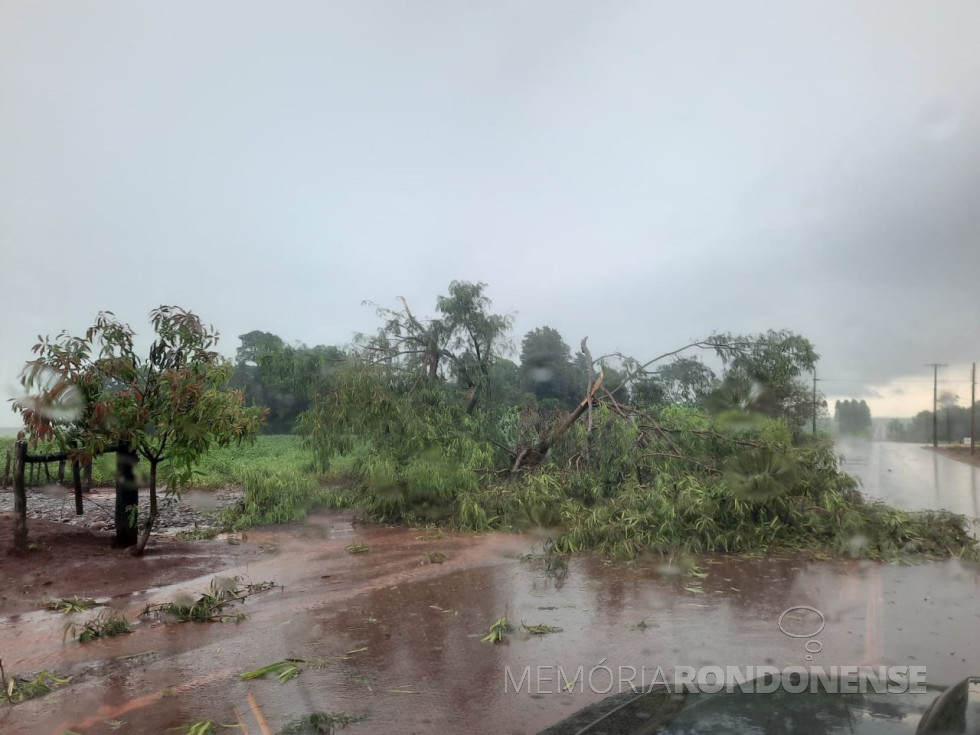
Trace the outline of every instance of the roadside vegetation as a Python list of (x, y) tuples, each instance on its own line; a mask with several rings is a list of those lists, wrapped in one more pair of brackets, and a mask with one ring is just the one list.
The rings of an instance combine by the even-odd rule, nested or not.
[[(347, 507), (375, 521), (471, 531), (546, 529), (545, 566), (558, 575), (566, 554), (591, 550), (626, 559), (649, 551), (676, 558), (701, 552), (754, 553), (785, 551), (884, 558), (906, 555), (978, 555), (965, 518), (946, 513), (911, 513), (864, 500), (853, 479), (840, 471), (832, 440), (809, 431), (827, 407), (804, 382), (819, 358), (809, 340), (790, 332), (773, 331), (752, 335), (713, 334), (647, 361), (616, 352), (594, 357), (586, 339), (574, 355), (558, 331), (546, 326), (529, 331), (520, 342), (520, 363), (509, 360), (511, 317), (494, 313), (483, 284), (455, 282), (436, 300), (435, 317), (420, 317), (403, 300), (399, 309), (378, 308), (380, 327), (345, 347), (291, 347), (274, 335), (255, 331), (243, 336), (234, 369), (216, 364), (236, 389), (224, 399), (230, 418), (215, 421), (207, 442), (158, 460), (160, 476), (174, 478), (176, 489), (242, 488), (243, 500), (220, 513), (221, 524), (230, 530), (302, 520), (315, 507)], [(293, 426), (297, 435), (250, 438), (259, 424), (257, 411), (274, 417), (277, 428)], [(191, 332), (210, 347), (213, 332)], [(221, 397), (226, 385), (206, 384)]]

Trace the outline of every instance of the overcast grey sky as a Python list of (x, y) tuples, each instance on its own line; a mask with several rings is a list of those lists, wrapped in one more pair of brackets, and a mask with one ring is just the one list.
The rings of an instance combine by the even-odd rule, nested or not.
[(37, 334), (83, 330), (103, 308), (146, 331), (148, 310), (164, 302), (190, 307), (219, 328), (230, 356), (241, 333), (257, 328), (309, 343), (341, 343), (377, 322), (365, 299), (392, 306), (400, 295), (424, 312), (452, 279), (485, 280), (498, 310), (517, 313), (515, 338), (545, 323), (560, 330), (573, 347), (587, 334), (594, 349), (650, 357), (716, 330), (792, 329), (816, 342), (829, 397), (866, 397), (877, 415), (909, 415), (931, 406), (931, 372), (923, 363), (947, 362), (944, 385), (968, 400), (969, 361), (980, 358), (980, 43), (980, 4), (973, 2), (680, 3), (676, 2), (327, 2), (175, 1), (146, 3), (0, 0), (0, 397), (8, 398)]

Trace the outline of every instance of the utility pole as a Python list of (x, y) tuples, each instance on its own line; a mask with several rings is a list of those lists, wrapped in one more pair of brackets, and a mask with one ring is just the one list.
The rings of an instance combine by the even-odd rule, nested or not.
[(975, 453), (976, 431), (976, 399), (975, 395), (976, 389), (976, 362), (973, 362), (971, 376), (971, 449), (970, 449), (972, 457)]
[(813, 404), (812, 427), (812, 432), (813, 436), (816, 436), (817, 407), (817, 377), (816, 368), (813, 369), (813, 389), (812, 400)]
[(938, 412), (937, 408), (938, 402), (937, 398), (938, 394), (937, 390), (938, 382), (938, 368), (947, 366), (945, 364), (931, 363), (926, 365), (934, 367), (934, 396), (933, 419), (933, 444), (934, 448), (938, 448)]

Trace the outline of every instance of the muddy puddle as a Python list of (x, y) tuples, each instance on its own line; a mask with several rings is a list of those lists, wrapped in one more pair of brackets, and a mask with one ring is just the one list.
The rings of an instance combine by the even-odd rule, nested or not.
[[(825, 665), (889, 664), (927, 666), (929, 684), (948, 685), (980, 670), (980, 567), (956, 561), (904, 566), (844, 561), (709, 558), (698, 560), (703, 577), (669, 573), (652, 560), (627, 567), (589, 556), (571, 559), (565, 577), (550, 575), (541, 561), (520, 561), (519, 555), (535, 550), (533, 538), (502, 535), (450, 536), (417, 530), (354, 525), (345, 514), (322, 514), (302, 526), (250, 532), (232, 567), (221, 573), (281, 585), (250, 597), (231, 611), (249, 615), (244, 623), (166, 623), (141, 619), (129, 635), (82, 644), (62, 638), (65, 616), (45, 609), (0, 617), (0, 651), (7, 674), (48, 670), (74, 677), (70, 684), (45, 697), (0, 710), (0, 733), (157, 733), (202, 719), (240, 726), (226, 732), (276, 733), (296, 717), (318, 711), (364, 716), (344, 733), (535, 733), (591, 702), (676, 666)], [(103, 600), (134, 621), (146, 604), (204, 592), (213, 574)], [(274, 677), (245, 681), (239, 674), (287, 658), (306, 659), (299, 676), (280, 684)], [(517, 629), (498, 645), (480, 641), (493, 622), (505, 614)], [(561, 631), (537, 637), (521, 630), (521, 624), (553, 626)], [(218, 557), (228, 546), (218, 540), (202, 544)], [(354, 544), (371, 547), (360, 554), (346, 550)]]

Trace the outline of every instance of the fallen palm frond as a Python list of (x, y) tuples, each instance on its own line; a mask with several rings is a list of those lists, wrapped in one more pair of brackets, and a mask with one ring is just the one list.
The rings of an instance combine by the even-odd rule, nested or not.
[(48, 609), (66, 614), (72, 614), (84, 611), (97, 606), (96, 600), (89, 598), (81, 598), (77, 595), (70, 598), (65, 598), (47, 601), (44, 606)]
[(503, 641), (506, 634), (513, 632), (514, 628), (506, 616), (502, 616), (495, 621), (491, 626), (489, 632), (481, 638), (482, 642), (498, 643)]
[(231, 615), (225, 613), (225, 608), (234, 603), (243, 601), (250, 595), (270, 589), (276, 585), (272, 582), (240, 585), (241, 577), (227, 578), (214, 577), (207, 592), (196, 600), (190, 598), (163, 603), (148, 604), (144, 609), (140, 616), (160, 615), (170, 618), (176, 622), (241, 622), (247, 618), (243, 613)]
[[(75, 638), (77, 632), (77, 638), (80, 643), (86, 643), (97, 639), (113, 637), (132, 632), (130, 624), (122, 614), (114, 610), (107, 610), (93, 620), (80, 625), (72, 620), (64, 626), (63, 638), (71, 637)], [(81, 632), (77, 631), (81, 628)]]
[(342, 713), (315, 712), (294, 720), (288, 724), (280, 731), (279, 735), (333, 735), (337, 729), (344, 729), (349, 725), (365, 720), (367, 716)]
[(522, 624), (522, 630), (533, 635), (544, 635), (561, 632), (563, 628), (541, 624), (539, 625), (534, 625)]
[(2, 663), (0, 663), (0, 683), (2, 681), (4, 696), (11, 705), (48, 694), (57, 686), (67, 684), (72, 677), (58, 677), (45, 670), (41, 671), (37, 676), (32, 679), (21, 677), (12, 677), (8, 682), (2, 668)]
[(346, 546), (346, 549), (348, 552), (353, 554), (368, 553), (371, 551), (371, 547), (364, 544), (357, 543)]

